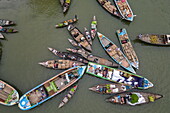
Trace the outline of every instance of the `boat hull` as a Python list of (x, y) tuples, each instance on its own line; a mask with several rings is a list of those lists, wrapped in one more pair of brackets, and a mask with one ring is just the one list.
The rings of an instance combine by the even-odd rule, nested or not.
[(0, 81), (0, 104), (8, 106), (11, 106), (17, 104), (19, 99), (19, 94), (18, 93), (13, 87), (1, 80)]
[(120, 13), (123, 18), (124, 19), (128, 21), (133, 21), (134, 15), (127, 1), (128, 0), (113, 0), (115, 3)]
[(170, 35), (166, 34), (158, 35), (160, 34), (141, 34), (137, 36), (139, 40), (140, 40), (146, 43), (154, 45), (166, 46), (170, 46), (170, 40), (169, 42), (170, 38)]
[(111, 94), (120, 93), (131, 90), (133, 88), (129, 85), (119, 84), (114, 83), (110, 84), (102, 84), (96, 85), (88, 89), (97, 93), (104, 94)]
[(137, 105), (146, 104), (151, 102), (155, 102), (154, 101), (159, 99), (163, 97), (162, 95), (153, 93), (139, 92), (140, 91), (136, 92), (129, 92), (118, 94), (117, 94), (114, 96), (113, 96), (106, 100), (107, 101), (111, 102), (112, 103), (124, 105), (126, 105), (124, 104), (134, 106)]
[(57, 50), (52, 48), (48, 48), (53, 54), (61, 58), (65, 59), (74, 60), (72, 61), (77, 61), (87, 64), (88, 62), (88, 60), (84, 59), (86, 58), (80, 57), (80, 56), (76, 54), (72, 54), (67, 52), (63, 52), (57, 51)]
[(129, 85), (133, 88), (143, 89), (147, 89), (153, 87), (153, 84), (147, 79), (139, 75), (138, 75), (124, 71), (117, 69), (102, 65), (90, 62), (89, 61), (88, 66), (86, 72), (87, 73), (100, 78), (111, 81), (112, 82), (113, 82)]
[(76, 23), (78, 20), (77, 16), (76, 14), (74, 19), (70, 19), (63, 22), (59, 23), (54, 26), (57, 28), (62, 28), (68, 26), (68, 25)]
[(47, 68), (54, 69), (67, 69), (72, 67), (86, 65), (83, 63), (75, 61), (67, 60), (59, 59), (61, 60), (51, 60), (44, 62), (40, 62), (39, 64)]
[(98, 32), (97, 31), (98, 37), (98, 38), (102, 46), (108, 55), (116, 62), (125, 69), (133, 73), (136, 73), (134, 69), (132, 67), (129, 61), (120, 49), (121, 48), (119, 48), (110, 40), (102, 34)]
[(12, 21), (8, 20), (0, 19), (0, 26), (7, 26), (14, 25), (16, 24)]
[(77, 89), (78, 85), (75, 85), (64, 98), (60, 104), (59, 104), (58, 108), (61, 108), (62, 107), (69, 102), (69, 101), (74, 95)]
[(12, 28), (1, 28), (0, 31), (2, 33), (17, 33), (19, 31)]
[(73, 53), (76, 53), (81, 55), (86, 59), (89, 61), (97, 63), (103, 65), (105, 65), (113, 67), (118, 67), (119, 65), (104, 58), (103, 58), (96, 56), (95, 56), (88, 52), (83, 49), (78, 49), (74, 50), (76, 49), (67, 48), (67, 51), (69, 51)]
[(138, 58), (136, 54), (129, 38), (127, 32), (125, 28), (121, 29), (116, 31), (116, 32), (118, 36), (118, 38), (124, 53), (132, 66), (137, 69), (139, 68), (139, 62)]
[(0, 39), (3, 39), (4, 37), (0, 32)]
[(70, 34), (76, 42), (80, 45), (82, 46), (80, 47), (84, 47), (83, 48), (90, 52), (92, 51), (92, 48), (90, 44), (86, 39), (85, 37), (78, 28), (72, 25), (69, 25), (68, 28), (68, 30)]
[(37, 106), (50, 99), (56, 95), (60, 93), (72, 85), (80, 79), (83, 75), (85, 71), (86, 67), (87, 66), (78, 66), (69, 69), (61, 73), (46, 81), (32, 89), (26, 93), (20, 98), (18, 106), (21, 110), (28, 110), (33, 108)]
[(97, 21), (95, 16), (94, 16), (92, 21), (91, 24), (91, 32), (90, 30), (91, 34), (91, 38), (94, 40), (95, 37), (97, 32)]
[(117, 17), (122, 18), (122, 16), (120, 15), (118, 10), (117, 9), (110, 1), (106, 0), (97, 0), (100, 5), (108, 12), (112, 15)]

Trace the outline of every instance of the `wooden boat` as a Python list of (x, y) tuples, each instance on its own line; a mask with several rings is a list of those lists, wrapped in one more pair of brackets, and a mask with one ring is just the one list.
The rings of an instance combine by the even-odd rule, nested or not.
[(90, 74), (97, 77), (107, 80), (109, 80), (109, 81), (118, 83), (125, 84), (132, 86), (134, 88), (143, 89), (147, 89), (153, 87), (153, 84), (147, 79), (141, 76), (131, 73), (117, 69), (113, 68), (98, 64), (90, 62), (89, 61), (88, 66), (86, 73)]
[(121, 84), (113, 83), (111, 84), (101, 84), (93, 86), (94, 87), (89, 88), (89, 90), (102, 94), (111, 94), (120, 93), (131, 90), (133, 88), (129, 85)]
[(45, 67), (53, 69), (67, 69), (72, 67), (85, 65), (85, 64), (80, 62), (68, 60), (61, 59), (59, 60), (51, 60), (44, 62), (40, 62), (39, 64)]
[(121, 48), (119, 48), (110, 40), (102, 34), (98, 32), (97, 35), (98, 33), (98, 38), (101, 44), (108, 55), (121, 66), (125, 69), (133, 73), (136, 73), (134, 69), (132, 67), (129, 61), (120, 49)]
[(74, 19), (70, 19), (63, 22), (61, 22), (54, 26), (57, 28), (62, 28), (68, 26), (70, 24), (72, 24), (78, 21), (78, 18), (76, 14)]
[(95, 37), (97, 32), (97, 21), (95, 16), (94, 15), (91, 23), (91, 38), (94, 40)]
[(66, 13), (68, 10), (70, 6), (71, 2), (71, 0), (65, 0), (63, 6), (63, 13)]
[(18, 105), (21, 110), (28, 110), (33, 108), (48, 100), (58, 94), (66, 89), (72, 85), (80, 79), (83, 75), (86, 68), (86, 66), (77, 66), (79, 67), (74, 67), (67, 70), (55, 76), (39, 85), (27, 92), (20, 98), (19, 103)]
[(5, 28), (1, 26), (0, 27), (0, 32), (3, 33), (15, 33), (19, 31), (12, 28)]
[(18, 93), (13, 87), (6, 83), (1, 80), (0, 81), (0, 104), (6, 105), (7, 106), (11, 106), (17, 104), (19, 99), (19, 94)]
[(90, 44), (91, 46), (92, 44), (92, 39), (90, 33), (85, 26), (84, 30), (85, 32), (85, 36), (87, 40)]
[(103, 58), (96, 56), (95, 56), (88, 52), (82, 49), (74, 49), (68, 48), (65, 50), (72, 52), (72, 53), (76, 53), (81, 55), (89, 61), (97, 63), (103, 65), (105, 65), (113, 67), (118, 67), (119, 65), (104, 58)]
[(115, 3), (119, 11), (123, 18), (124, 19), (128, 21), (133, 21), (134, 15), (127, 1), (128, 0), (114, 0)]
[(57, 50), (52, 48), (48, 48), (53, 54), (61, 58), (66, 59), (67, 59), (80, 62), (87, 64), (88, 63), (88, 59), (87, 61), (86, 59), (82, 57), (77, 54), (73, 54), (66, 52), (61, 52)]
[(163, 35), (157, 34), (140, 34), (139, 36), (138, 34), (138, 39), (139, 39), (144, 42), (155, 45), (159, 45), (163, 46), (166, 45), (164, 46), (169, 45), (170, 45), (170, 35), (168, 34), (161, 34)]
[(113, 96), (106, 100), (107, 101), (111, 102), (112, 103), (124, 105), (125, 104), (133, 106), (137, 105), (144, 104), (152, 102), (156, 102), (154, 101), (157, 100), (163, 97), (162, 95), (153, 93), (142, 92), (136, 91), (138, 92), (134, 91), (136, 92), (127, 92), (119, 94), (117, 94)]
[(75, 93), (77, 89), (78, 85), (76, 85), (72, 88), (71, 89), (68, 94), (67, 94), (59, 105), (58, 108), (64, 107), (63, 106), (67, 103), (68, 103), (71, 98), (72, 98)]
[(0, 32), (0, 39), (3, 39), (4, 37)]
[(0, 26), (7, 26), (14, 25), (16, 24), (12, 21), (3, 19), (0, 19)]
[(80, 44), (79, 44), (73, 40), (68, 38), (68, 40), (71, 44), (73, 46), (77, 48), (82, 48)]
[(122, 17), (119, 12), (115, 6), (116, 5), (114, 5), (108, 0), (97, 0), (100, 5), (108, 12), (112, 15), (117, 17), (122, 18)]
[(86, 40), (85, 36), (81, 33), (79, 29), (71, 24), (68, 26), (68, 31), (69, 31), (71, 35), (76, 41), (78, 43), (85, 49), (91, 52), (92, 50), (90, 43)]
[(127, 58), (130, 62), (131, 65), (137, 69), (139, 68), (139, 61), (137, 56), (135, 52), (128, 36), (127, 32), (125, 28), (117, 30), (117, 32), (118, 38), (122, 47), (123, 51)]

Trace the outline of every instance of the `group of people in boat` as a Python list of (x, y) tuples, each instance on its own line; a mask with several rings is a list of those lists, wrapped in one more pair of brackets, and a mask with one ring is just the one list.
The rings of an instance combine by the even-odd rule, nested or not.
[(5, 103), (9, 103), (8, 104), (12, 102), (13, 100), (17, 99), (17, 98), (12, 89), (4, 84), (5, 83), (0, 82), (0, 101)]
[[(110, 43), (104, 47), (106, 48), (106, 49), (109, 55), (113, 57), (117, 62), (121, 62), (124, 58), (124, 57), (120, 49), (121, 48), (119, 48), (115, 45), (111, 43)], [(123, 64), (122, 63), (122, 65), (123, 65)]]
[(134, 62), (138, 60), (137, 58), (136, 60), (136, 53), (135, 53), (131, 44), (129, 40), (128, 34), (122, 29), (121, 29), (118, 31), (117, 32), (119, 35), (120, 40), (122, 44), (122, 46), (127, 57), (131, 62)]
[(126, 2), (126, 0), (116, 0), (117, 4), (119, 7), (119, 8), (124, 16), (127, 18), (129, 18), (133, 16), (131, 10)]
[(103, 77), (110, 80), (120, 83), (123, 83), (128, 84), (134, 87), (138, 87), (138, 85), (144, 85), (142, 84), (143, 80), (143, 79), (138, 78), (134, 76), (129, 73), (126, 73), (122, 71), (114, 69), (111, 69), (106, 67), (94, 65), (89, 65), (88, 71), (91, 73), (92, 73), (101, 77)]
[[(144, 96), (139, 93), (127, 93), (126, 95), (122, 96), (118, 95), (120, 96), (117, 96), (117, 98), (121, 105), (122, 104), (127, 104), (134, 105), (146, 102), (144, 97), (142, 97)], [(114, 98), (113, 101), (114, 102), (116, 103), (116, 101)]]
[(71, 31), (71, 33), (78, 42), (81, 42), (85, 40), (85, 36), (84, 38), (83, 34), (81, 34), (79, 30), (75, 28)]
[(37, 104), (37, 103), (42, 101), (43, 100), (48, 97), (47, 91), (46, 93), (44, 86), (43, 88), (43, 86), (39, 88), (32, 91), (26, 95), (29, 100), (30, 104), (33, 105)]
[(105, 8), (111, 13), (117, 15), (117, 8), (113, 5), (112, 5), (110, 1), (106, 0), (98, 0), (104, 8)]
[(6, 29), (1, 26), (0, 27), (0, 32), (6, 32), (7, 29)]

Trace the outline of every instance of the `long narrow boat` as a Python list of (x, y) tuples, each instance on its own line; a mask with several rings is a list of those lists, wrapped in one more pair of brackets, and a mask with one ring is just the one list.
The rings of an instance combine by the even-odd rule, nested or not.
[(14, 25), (16, 24), (12, 21), (3, 19), (0, 19), (0, 26), (7, 26)]
[(39, 64), (45, 67), (53, 69), (67, 69), (72, 67), (85, 65), (86, 64), (76, 61), (74, 61), (61, 59), (59, 60), (51, 60), (44, 62), (40, 62)]
[(113, 83), (111, 84), (101, 84), (93, 86), (94, 87), (89, 88), (89, 90), (102, 94), (111, 94), (120, 93), (131, 90), (133, 88), (129, 85), (121, 84)]
[(0, 39), (3, 39), (4, 37), (0, 32)]
[(170, 43), (170, 34), (161, 34), (163, 35), (157, 34), (140, 34), (139, 36), (138, 34), (138, 39), (139, 39), (144, 42), (155, 45), (159, 45), (164, 46), (168, 45), (169, 47)]
[(129, 85), (133, 87), (134, 88), (143, 89), (147, 89), (153, 87), (153, 84), (147, 79), (141, 76), (131, 73), (117, 69), (113, 68), (98, 64), (90, 62), (89, 61), (88, 66), (86, 73), (87, 73), (100, 78), (111, 81), (112, 82), (120, 83)]
[(119, 94), (115, 94), (117, 95), (111, 97), (108, 99), (105, 100), (108, 101), (112, 103), (124, 105), (127, 104), (125, 105), (130, 105), (132, 106), (144, 104), (152, 102), (156, 102), (154, 101), (157, 100), (163, 97), (162, 95), (153, 93), (142, 92), (136, 91), (138, 92), (127, 92)]
[(78, 85), (76, 85), (72, 88), (71, 89), (68, 94), (67, 94), (59, 105), (58, 108), (64, 107), (63, 106), (67, 103), (68, 103), (71, 98), (72, 98), (75, 93), (77, 89)]
[(26, 93), (20, 98), (19, 103), (18, 105), (21, 110), (28, 110), (37, 106), (53, 97), (69, 87), (79, 80), (83, 75), (85, 71), (86, 67), (87, 66), (77, 66), (79, 67), (74, 67), (67, 70), (55, 76), (39, 85), (32, 89)]
[(88, 31), (86, 27), (84, 28), (85, 34), (85, 36), (87, 40), (90, 44), (91, 46), (92, 44), (92, 38), (89, 31)]
[(95, 16), (94, 15), (91, 23), (91, 38), (94, 40), (95, 37), (97, 32), (97, 21)]
[(12, 28), (5, 28), (1, 26), (0, 27), (0, 33), (15, 33), (19, 31)]
[(74, 19), (70, 19), (63, 22), (61, 22), (55, 25), (56, 28), (62, 28), (68, 26), (68, 25), (76, 23), (78, 20), (78, 18), (76, 14)]
[(68, 26), (68, 30), (71, 35), (74, 39), (75, 41), (76, 39), (76, 42), (80, 44), (83, 48), (91, 52), (92, 50), (90, 43), (86, 40), (85, 36), (81, 33), (79, 29), (71, 24), (71, 25)]
[(71, 2), (71, 0), (65, 0), (63, 4), (63, 13), (66, 13), (68, 10), (70, 6)]
[(82, 57), (77, 54), (73, 54), (66, 52), (61, 52), (57, 50), (52, 48), (48, 48), (53, 54), (61, 58), (65, 59), (74, 60), (72, 61), (77, 61), (87, 64), (88, 63), (88, 59), (87, 61), (86, 59)]
[(123, 18), (124, 19), (128, 21), (133, 21), (134, 15), (127, 1), (128, 0), (114, 0), (115, 3), (119, 11)]
[(136, 73), (134, 69), (132, 67), (129, 61), (120, 49), (121, 48), (119, 48), (110, 40), (102, 34), (98, 32), (97, 35), (98, 33), (98, 38), (101, 44), (108, 55), (121, 66), (125, 69), (133, 73)]
[(118, 38), (120, 42), (121, 48), (122, 46), (123, 51), (127, 58), (130, 62), (131, 65), (137, 69), (139, 68), (139, 61), (137, 56), (130, 41), (129, 37), (125, 28), (121, 29), (120, 29), (116, 31), (118, 36)]
[(6, 105), (7, 106), (11, 106), (17, 104), (19, 99), (19, 94), (18, 93), (13, 87), (6, 83), (1, 80), (0, 81), (0, 104)]
[(112, 15), (117, 17), (122, 18), (122, 17), (119, 12), (115, 6), (116, 5), (114, 5), (108, 0), (97, 0), (100, 5), (107, 11)]
[(67, 48), (66, 50), (71, 52), (76, 53), (81, 55), (88, 60), (92, 62), (93, 62), (103, 65), (114, 67), (118, 67), (119, 65), (118, 64), (113, 62), (101, 57), (95, 56), (90, 53), (89, 53), (82, 49), (75, 49)]

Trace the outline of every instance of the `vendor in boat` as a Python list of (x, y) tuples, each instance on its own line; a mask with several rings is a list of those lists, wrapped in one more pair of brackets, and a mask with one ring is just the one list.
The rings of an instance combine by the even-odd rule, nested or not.
[(63, 25), (68, 25), (68, 22), (66, 21), (62, 22), (65, 24)]
[(0, 31), (4, 32), (5, 30), (1, 25), (0, 27)]

